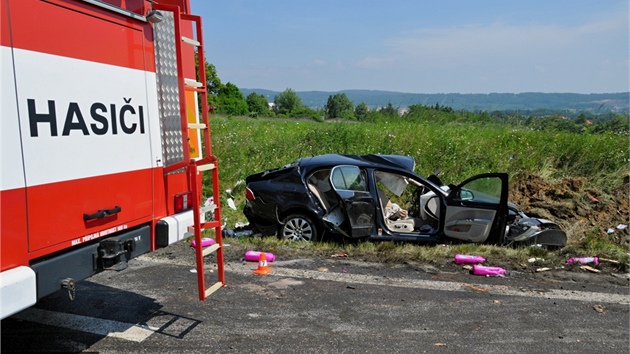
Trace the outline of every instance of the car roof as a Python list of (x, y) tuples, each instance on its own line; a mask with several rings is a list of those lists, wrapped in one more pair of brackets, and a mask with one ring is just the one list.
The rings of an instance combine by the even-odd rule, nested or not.
[(375, 167), (400, 169), (413, 172), (415, 165), (415, 160), (412, 156), (394, 155), (384, 155), (378, 154), (358, 155), (330, 154), (301, 158), (294, 162), (294, 165), (298, 165), (305, 170), (310, 170), (325, 166), (348, 165), (355, 165), (361, 167)]

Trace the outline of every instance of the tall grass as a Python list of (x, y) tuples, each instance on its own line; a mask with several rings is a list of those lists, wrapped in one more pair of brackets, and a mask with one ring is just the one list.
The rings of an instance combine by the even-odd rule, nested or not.
[[(507, 172), (512, 179), (533, 175), (554, 179), (569, 177), (584, 177), (592, 187), (606, 191), (618, 186), (618, 181), (628, 170), (629, 149), (627, 137), (609, 134), (592, 135), (553, 131), (538, 131), (518, 129), (503, 125), (487, 125), (454, 122), (446, 123), (388, 122), (368, 123), (346, 122), (319, 122), (308, 120), (233, 118), (213, 117), (211, 124), (212, 131), (213, 153), (219, 158), (221, 190), (231, 189), (231, 194), (224, 194), (236, 202), (237, 210), (224, 208), (223, 215), (229, 225), (246, 221), (241, 211), (244, 204), (243, 184), (237, 185), (238, 181), (251, 174), (267, 169), (280, 167), (301, 157), (331, 153), (354, 154), (368, 154), (373, 153), (410, 155), (416, 158), (416, 173), (427, 176), (438, 169), (442, 169), (441, 177), (445, 183), (458, 183), (476, 174), (487, 172)], [(226, 206), (226, 200), (222, 200), (222, 205)]]

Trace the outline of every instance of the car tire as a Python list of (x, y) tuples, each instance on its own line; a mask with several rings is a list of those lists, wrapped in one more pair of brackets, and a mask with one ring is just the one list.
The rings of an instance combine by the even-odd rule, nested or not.
[(317, 226), (310, 217), (300, 214), (292, 214), (285, 218), (279, 228), (278, 233), (279, 238), (285, 240), (316, 242), (319, 241), (319, 236)]

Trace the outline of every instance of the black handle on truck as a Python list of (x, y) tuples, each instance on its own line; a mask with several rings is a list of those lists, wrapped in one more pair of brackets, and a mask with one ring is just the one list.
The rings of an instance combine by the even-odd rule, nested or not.
[(84, 213), (83, 217), (85, 222), (86, 221), (100, 218), (104, 218), (111, 215), (121, 212), (121, 207), (119, 206), (115, 206), (114, 208), (108, 209), (104, 209), (98, 210), (98, 212), (91, 214), (86, 214)]

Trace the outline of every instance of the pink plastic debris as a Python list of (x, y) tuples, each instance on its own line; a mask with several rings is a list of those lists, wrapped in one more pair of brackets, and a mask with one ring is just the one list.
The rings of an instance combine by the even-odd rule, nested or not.
[(576, 262), (583, 263), (581, 264), (593, 263), (596, 265), (600, 264), (599, 263), (599, 258), (597, 257), (575, 257), (567, 260), (566, 263), (570, 264)]
[(475, 264), (482, 263), (486, 261), (483, 257), (479, 256), (469, 255), (456, 254), (455, 257), (455, 263), (458, 264)]
[[(201, 244), (202, 247), (207, 247), (213, 245), (215, 242), (215, 240), (211, 238), (203, 238)], [(191, 247), (196, 247), (196, 240), (193, 239), (191, 243)]]
[[(257, 251), (250, 250), (245, 253), (245, 257), (244, 257), (246, 261), (259, 261), (261, 252)], [(276, 258), (274, 254), (266, 252), (265, 251), (265, 255), (267, 262), (273, 262)]]
[(488, 276), (501, 276), (505, 274), (506, 270), (500, 267), (492, 267), (477, 265), (473, 265), (473, 274), (477, 275)]

